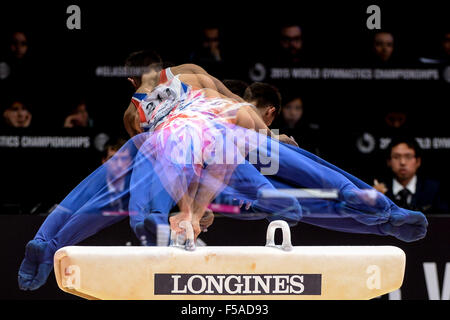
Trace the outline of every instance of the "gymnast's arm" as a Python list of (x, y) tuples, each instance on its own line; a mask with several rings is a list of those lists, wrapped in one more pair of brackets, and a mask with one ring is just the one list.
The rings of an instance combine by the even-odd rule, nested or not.
[(126, 130), (130, 137), (133, 137), (143, 132), (141, 127), (140, 126), (138, 111), (137, 110), (133, 103), (130, 102), (130, 103), (124, 114), (123, 120), (124, 122), (124, 126)]
[[(293, 140), (285, 135), (275, 135), (267, 126), (251, 104), (243, 105), (238, 111), (236, 115), (236, 125), (259, 132), (282, 142), (297, 146), (299, 145)], [(204, 89), (207, 97), (227, 98), (217, 90), (214, 80), (210, 77), (204, 74), (180, 74), (178, 79), (194, 88)], [(231, 100), (230, 103), (234, 103)]]
[(193, 64), (183, 64), (178, 66), (172, 67), (170, 69), (174, 75), (183, 74), (192, 74), (205, 76), (212, 80), (212, 85), (210, 88), (214, 89), (222, 95), (229, 98), (236, 100), (239, 102), (246, 102), (242, 98), (236, 95), (229, 90), (220, 80), (209, 74), (201, 67), (197, 65)]

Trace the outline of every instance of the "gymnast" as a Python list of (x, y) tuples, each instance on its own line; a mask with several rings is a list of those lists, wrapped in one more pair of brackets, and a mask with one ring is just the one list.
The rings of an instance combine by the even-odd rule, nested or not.
[[(237, 171), (241, 168), (245, 168), (244, 172), (235, 184), (227, 184), (235, 186), (234, 192), (239, 185), (247, 189), (249, 184), (241, 182), (252, 181), (253, 185), (271, 185), (280, 188), (298, 187), (315, 188), (330, 188), (339, 190), (339, 200), (331, 202), (312, 199), (302, 201), (313, 210), (308, 210), (308, 215), (303, 217), (303, 221), (327, 227), (332, 224), (334, 229), (345, 231), (364, 232), (380, 234), (391, 234), (406, 241), (424, 236), (426, 228), (426, 219), (421, 213), (398, 208), (387, 198), (376, 192), (373, 188), (340, 169), (313, 155), (297, 147), (280, 143), (279, 169), (275, 176), (269, 182), (254, 170), (246, 163), (235, 168), (232, 176), (238, 176)], [(137, 92), (152, 91), (155, 85), (174, 79), (175, 75), (179, 75), (188, 81), (203, 81), (203, 85), (209, 89), (213, 89), (239, 101), (216, 79), (207, 75), (205, 71), (197, 66), (189, 65), (183, 65), (178, 67), (161, 70), (155, 69), (144, 78)], [(137, 96), (126, 112), (125, 124), (130, 133), (137, 132), (146, 126), (146, 119), (143, 115), (141, 99)], [(254, 117), (257, 113), (250, 113), (250, 117), (254, 122), (254, 127), (242, 125), (255, 130), (264, 129), (270, 136), (270, 129), (262, 122), (260, 117)], [(187, 77), (177, 72), (193, 72), (197, 77)], [(254, 111), (250, 108), (240, 108), (246, 111)], [(358, 223), (363, 223), (363, 227), (359, 229)], [(239, 124), (239, 113), (236, 117)], [(283, 137), (289, 142), (289, 138)], [(172, 225), (173, 230), (177, 227)], [(335, 213), (340, 213), (339, 217)]]
[[(206, 211), (207, 204), (215, 198), (221, 198), (227, 201), (235, 198), (252, 202), (251, 211), (264, 213), (274, 219), (285, 218), (292, 222), (301, 221), (340, 231), (392, 235), (404, 241), (413, 241), (425, 237), (427, 222), (422, 213), (399, 208), (380, 193), (374, 193), (371, 187), (342, 170), (299, 148), (287, 137), (273, 135), (253, 108), (230, 92), (214, 78), (191, 64), (162, 70), (158, 65), (143, 75), (137, 91), (124, 117), (125, 127), (132, 137), (123, 148), (127, 148), (134, 159), (134, 163), (121, 174), (131, 178), (128, 187), (116, 197), (126, 199), (129, 203), (130, 223), (137, 234), (144, 229), (147, 221), (152, 222), (153, 216), (166, 220), (171, 207), (178, 203), (182, 213), (169, 218), (172, 229), (180, 233), (178, 223), (182, 220), (190, 220), (198, 236), (200, 223)], [(32, 241), (27, 244), (24, 260), (19, 271), (19, 286), (23, 289), (35, 290), (45, 282), (51, 270), (54, 252), (61, 247), (77, 243), (125, 217), (99, 215), (112, 201), (104, 196), (105, 184), (101, 177), (106, 169), (103, 165), (76, 187), (47, 218)], [(275, 175), (266, 177), (260, 173), (262, 166), (257, 163), (250, 163), (245, 159), (251, 153), (265, 148), (260, 145), (242, 156), (245, 162), (218, 167), (207, 163), (208, 152), (193, 150), (191, 157), (199, 156), (204, 162), (173, 162), (170, 153), (174, 150), (189, 150), (194, 146), (193, 139), (180, 142), (179, 135), (171, 135), (171, 126), (179, 120), (182, 133), (189, 134), (195, 129), (187, 122), (192, 122), (199, 127), (212, 124), (214, 134), (221, 134), (221, 129), (242, 127), (258, 134), (255, 130), (262, 131), (272, 142), (276, 142), (280, 156), (276, 158), (279, 169)], [(287, 198), (273, 199), (261, 197), (261, 190), (268, 188), (300, 188), (331, 188), (339, 190), (339, 198), (335, 200), (312, 199), (300, 200)], [(143, 108), (152, 102), (156, 108), (145, 114)], [(283, 207), (289, 207), (285, 216), (276, 214), (283, 211)], [(205, 122), (204, 114), (213, 118)], [(208, 172), (208, 167), (219, 168)], [(245, 213), (235, 218), (245, 218)], [(212, 106), (211, 101), (218, 103)]]

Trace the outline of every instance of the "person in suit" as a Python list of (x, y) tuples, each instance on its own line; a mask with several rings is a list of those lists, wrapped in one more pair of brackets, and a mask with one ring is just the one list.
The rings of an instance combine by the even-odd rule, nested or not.
[(422, 158), (421, 149), (414, 138), (396, 137), (391, 142), (387, 150), (387, 165), (390, 169), (393, 177), (385, 183), (379, 183), (376, 179), (374, 187), (379, 191), (382, 192), (399, 206), (411, 210), (418, 210), (425, 213), (447, 213), (449, 208), (447, 203), (442, 198), (442, 189), (439, 181), (422, 176), (418, 171), (422, 163)]

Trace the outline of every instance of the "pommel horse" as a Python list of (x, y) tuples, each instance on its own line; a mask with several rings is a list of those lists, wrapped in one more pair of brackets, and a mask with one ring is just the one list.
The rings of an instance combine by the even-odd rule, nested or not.
[[(172, 232), (170, 245), (165, 247), (125, 246), (70, 246), (59, 249), (54, 256), (54, 269), (58, 285), (61, 290), (87, 299), (138, 300), (186, 300), (258, 300), (359, 300), (370, 299), (399, 289), (403, 282), (405, 267), (405, 253), (399, 248), (392, 246), (292, 246), (289, 225), (284, 221), (278, 220), (270, 223), (268, 227), (265, 246), (213, 246), (195, 247), (191, 225), (184, 220), (179, 226), (186, 230), (186, 245), (180, 244), (177, 237)], [(281, 245), (276, 245), (274, 239), (275, 231), (278, 227), (282, 230), (283, 240)]]

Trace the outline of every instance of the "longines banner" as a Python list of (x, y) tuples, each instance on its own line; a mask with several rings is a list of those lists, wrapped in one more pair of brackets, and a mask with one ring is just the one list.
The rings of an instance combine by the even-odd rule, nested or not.
[(302, 295), (321, 295), (321, 274), (220, 274), (157, 274), (154, 275), (155, 295), (194, 295), (198, 294), (207, 295)]

